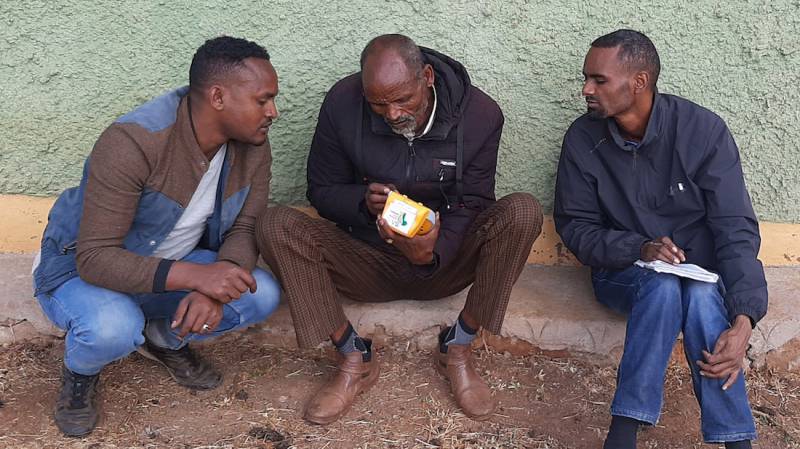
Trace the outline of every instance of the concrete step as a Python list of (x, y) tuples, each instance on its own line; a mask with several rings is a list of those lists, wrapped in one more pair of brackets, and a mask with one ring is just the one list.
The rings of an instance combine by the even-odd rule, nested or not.
[[(595, 301), (590, 286), (588, 269), (580, 267), (527, 265), (513, 291), (502, 333), (505, 347), (528, 350), (582, 352), (613, 358), (619, 357), (624, 340), (625, 318), (613, 313)], [(345, 300), (345, 311), (361, 334), (391, 339), (404, 339), (414, 346), (432, 346), (440, 327), (450, 324), (462, 308), (466, 295), (466, 291), (448, 298), (434, 301), (397, 301), (386, 303), (359, 303)], [(759, 365), (767, 363), (779, 368), (793, 368), (800, 365), (800, 303), (796, 300), (800, 287), (800, 267), (767, 268), (770, 297), (769, 314), (758, 324), (751, 341), (750, 358)], [(0, 344), (16, 340), (46, 336), (57, 337), (63, 335), (42, 314), (32, 294), (30, 267), (34, 256), (22, 254), (0, 254)], [(289, 307), (284, 302), (270, 319), (255, 329), (265, 333), (277, 343), (289, 346), (296, 345)]]

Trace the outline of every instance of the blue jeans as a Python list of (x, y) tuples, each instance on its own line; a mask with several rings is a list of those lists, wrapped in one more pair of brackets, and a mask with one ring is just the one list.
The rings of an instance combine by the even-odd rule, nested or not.
[[(246, 292), (238, 299), (224, 305), (222, 318), (217, 329), (207, 334), (189, 334), (182, 341), (169, 325), (180, 301), (189, 292), (185, 291), (174, 291), (157, 294), (128, 294), (99, 287), (88, 283), (77, 277), (66, 282), (49, 294), (42, 294), (37, 298), (44, 312), (55, 325), (66, 331), (64, 363), (68, 369), (78, 374), (91, 375), (99, 373), (105, 365), (128, 355), (145, 342), (144, 331), (147, 322), (147, 335), (155, 345), (177, 349), (190, 341), (210, 338), (263, 321), (276, 309), (280, 298), (280, 287), (272, 274), (257, 268), (252, 272), (257, 284), (257, 293)], [(208, 264), (216, 261), (216, 253), (208, 250), (195, 250), (182, 260), (195, 263)]]
[(702, 349), (712, 353), (716, 342), (722, 332), (730, 327), (720, 286), (661, 273), (634, 266), (621, 270), (594, 269), (592, 277), (594, 290), (598, 300), (613, 310), (628, 315), (624, 349), (617, 376), (617, 388), (611, 408), (612, 415), (624, 416), (653, 424), (657, 422), (662, 407), (665, 373), (676, 338), (682, 331), (685, 354), (691, 371), (694, 391), (701, 410), (701, 428), (705, 442), (723, 442), (755, 439), (756, 434), (742, 372), (734, 384), (725, 391), (721, 388), (726, 379), (713, 379), (700, 376), (696, 361), (703, 360)]

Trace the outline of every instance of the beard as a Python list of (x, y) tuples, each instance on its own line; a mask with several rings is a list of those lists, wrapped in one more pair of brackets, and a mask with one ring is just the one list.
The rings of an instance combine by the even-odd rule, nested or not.
[(417, 116), (409, 114), (401, 116), (394, 124), (387, 121), (387, 123), (394, 133), (401, 135), (411, 142), (417, 135), (417, 131), (418, 125), (416, 117), (423, 117), (428, 108), (430, 101), (428, 100), (423, 100), (419, 107)]
[(387, 122), (393, 132), (402, 136), (411, 141), (416, 135), (416, 128), (417, 126), (416, 121), (413, 116), (407, 115), (408, 116), (403, 116), (395, 123), (391, 123)]
[[(596, 107), (592, 107), (587, 104), (587, 112), (591, 118), (596, 119), (601, 119), (608, 118), (608, 114), (605, 108), (601, 107), (599, 103), (595, 103)], [(587, 100), (593, 98), (587, 98)]]
[(597, 119), (603, 119), (608, 118), (608, 117), (604, 110), (600, 109), (596, 109), (590, 108), (587, 107), (587, 112), (590, 118)]

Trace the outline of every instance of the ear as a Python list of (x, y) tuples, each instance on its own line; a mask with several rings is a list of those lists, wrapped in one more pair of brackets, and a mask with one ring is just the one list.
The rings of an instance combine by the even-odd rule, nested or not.
[(425, 80), (427, 88), (428, 87), (432, 87), (434, 83), (435, 77), (434, 71), (431, 65), (426, 63), (423, 69), (423, 77)]
[(208, 90), (209, 100), (211, 107), (217, 111), (221, 111), (224, 107), (224, 90), (221, 86), (217, 85), (212, 85)]
[(650, 75), (645, 71), (640, 71), (635, 74), (633, 78), (633, 82), (634, 92), (638, 94), (646, 91), (649, 87), (649, 79)]

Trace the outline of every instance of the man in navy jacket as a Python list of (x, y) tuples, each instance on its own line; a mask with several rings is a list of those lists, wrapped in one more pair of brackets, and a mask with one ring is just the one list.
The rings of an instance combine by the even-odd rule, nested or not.
[[(756, 433), (740, 369), (754, 325), (767, 313), (767, 288), (762, 265), (757, 258), (760, 242), (758, 225), (743, 178), (738, 149), (724, 121), (714, 113), (680, 97), (658, 93), (656, 86), (660, 65), (655, 45), (643, 34), (629, 30), (620, 30), (594, 40), (585, 60), (583, 93), (589, 111), (573, 123), (565, 135), (558, 170), (554, 216), (558, 234), (581, 262), (592, 267), (592, 283), (598, 300), (612, 309), (629, 315), (623, 356), (620, 363), (616, 393), (611, 407), (612, 421), (605, 448), (635, 448), (638, 425), (656, 423), (660, 413), (665, 372), (675, 340), (682, 331), (686, 356), (691, 368), (694, 388), (700, 405), (703, 437), (707, 442), (725, 442), (727, 448), (748, 448)], [(634, 266), (636, 259), (674, 264), (693, 263), (720, 274), (720, 282), (714, 285)]]

